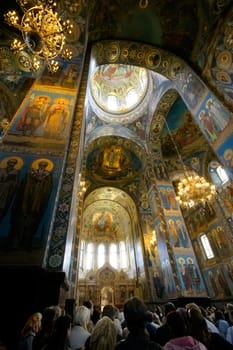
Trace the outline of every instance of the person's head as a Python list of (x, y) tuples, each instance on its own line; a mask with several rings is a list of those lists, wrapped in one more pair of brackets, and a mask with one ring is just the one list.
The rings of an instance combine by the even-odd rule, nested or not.
[(187, 319), (189, 331), (189, 334), (204, 344), (208, 347), (209, 337), (210, 335), (207, 324), (205, 319), (198, 308), (193, 308), (189, 307), (187, 313)]
[(102, 317), (105, 316), (109, 317), (112, 320), (114, 320), (115, 314), (114, 306), (110, 304), (108, 304), (104, 306), (102, 313)]
[(54, 318), (55, 320), (62, 315), (62, 310), (60, 306), (58, 305), (52, 305), (54, 306), (50, 306), (49, 308), (54, 310)]
[(93, 307), (94, 309), (93, 304), (91, 301), (87, 300), (88, 301), (84, 301), (83, 303), (84, 307), (85, 305), (90, 311), (91, 316), (93, 313)]
[(46, 169), (48, 165), (48, 162), (46, 161), (40, 161), (38, 164), (39, 169)]
[(65, 315), (63, 316), (59, 316), (56, 320), (54, 326), (54, 328), (55, 332), (61, 336), (61, 338), (65, 338), (65, 336), (67, 336), (71, 326), (71, 321), (72, 323), (71, 317), (69, 315)]
[(40, 329), (41, 328), (42, 314), (39, 312), (37, 312), (32, 315), (33, 328), (36, 334)]
[(127, 327), (132, 334), (135, 334), (144, 332), (145, 328), (146, 320), (146, 314), (147, 308), (143, 301), (137, 297), (133, 297), (131, 298), (125, 302), (124, 307), (124, 314), (125, 320)]
[(187, 303), (185, 307), (187, 312), (189, 312), (189, 310), (194, 309), (202, 315), (200, 307), (195, 303)]
[(187, 326), (184, 319), (179, 312), (175, 311), (171, 311), (171, 312), (167, 314), (166, 318), (167, 320), (167, 324), (171, 332), (172, 336), (172, 338), (176, 338), (185, 336), (187, 333)]
[(22, 336), (25, 336), (29, 334), (36, 333), (40, 330), (41, 326), (42, 314), (38, 312), (33, 314), (28, 318), (28, 319), (25, 324), (21, 332)]
[(56, 318), (55, 317), (55, 310), (53, 308), (49, 307), (48, 307), (44, 309), (42, 314), (41, 327), (43, 331), (49, 333), (53, 331), (54, 323)]
[(215, 311), (215, 320), (217, 321), (218, 320), (225, 319), (225, 317), (222, 311), (218, 309), (218, 310)]
[(17, 159), (11, 158), (7, 161), (7, 166), (10, 168), (14, 168), (14, 167), (17, 163), (18, 162)]
[(77, 325), (79, 325), (86, 329), (87, 327), (87, 325), (90, 320), (90, 311), (86, 306), (82, 305), (83, 306), (79, 306), (75, 315), (74, 319), (74, 323)]
[(207, 310), (202, 306), (199, 307), (201, 313), (204, 318), (208, 317), (207, 316)]
[(176, 311), (176, 307), (175, 306), (172, 302), (169, 302), (165, 304), (164, 307), (164, 312), (165, 316), (169, 313), (173, 311)]
[(54, 324), (54, 330), (51, 336), (48, 340), (48, 349), (51, 350), (64, 350), (67, 343), (67, 341), (71, 327), (71, 318), (68, 314), (63, 316), (59, 316), (56, 320)]
[(109, 317), (105, 316), (104, 316), (96, 323), (95, 327), (92, 332), (90, 340), (90, 349), (93, 350), (112, 350), (115, 348), (117, 335), (116, 334), (116, 330), (115, 326), (113, 322)]

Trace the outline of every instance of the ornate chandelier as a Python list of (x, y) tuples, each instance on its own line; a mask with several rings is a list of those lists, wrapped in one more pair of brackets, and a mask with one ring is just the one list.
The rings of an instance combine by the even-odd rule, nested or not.
[(166, 120), (164, 117), (164, 122), (166, 126), (171, 140), (179, 160), (182, 165), (183, 169), (183, 174), (179, 176), (179, 181), (177, 185), (177, 194), (176, 198), (180, 206), (184, 208), (189, 208), (212, 201), (216, 195), (216, 189), (214, 185), (210, 183), (203, 177), (197, 174), (196, 172), (188, 170), (186, 166), (183, 161), (168, 125)]
[(48, 0), (36, 0), (32, 1), (24, 0), (17, 0), (24, 14), (20, 20), (19, 16), (15, 10), (10, 10), (4, 15), (4, 19), (8, 25), (12, 26), (18, 29), (21, 33), (23, 41), (16, 39), (12, 42), (11, 47), (15, 52), (26, 49), (32, 56), (30, 71), (37, 71), (41, 66), (42, 61), (46, 62), (49, 71), (53, 73), (57, 71), (60, 67), (59, 62), (54, 59), (59, 56), (63, 59), (67, 60), (72, 58), (72, 51), (64, 48), (66, 39), (65, 32), (71, 35), (73, 26), (69, 20), (66, 20), (61, 23), (61, 19), (59, 18), (58, 13), (54, 11), (56, 4), (54, 1)]
[(178, 189), (177, 194), (177, 199), (181, 207), (189, 208), (211, 201), (215, 198), (216, 194), (216, 190), (214, 185), (209, 183), (205, 178), (194, 173), (189, 173), (185, 172), (181, 178), (178, 184), (177, 189)]

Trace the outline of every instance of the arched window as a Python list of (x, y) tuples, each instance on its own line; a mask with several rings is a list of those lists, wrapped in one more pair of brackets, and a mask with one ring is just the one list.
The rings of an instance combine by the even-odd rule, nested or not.
[(222, 166), (218, 166), (216, 170), (217, 173), (222, 183), (223, 184), (227, 182), (228, 180), (229, 182), (229, 178), (226, 172), (223, 168)]
[(202, 245), (207, 258), (208, 259), (214, 258), (214, 254), (212, 249), (208, 238), (206, 234), (204, 234), (200, 237)]
[(117, 250), (117, 245), (115, 243), (111, 243), (113, 244), (110, 244), (109, 251), (109, 262), (111, 266), (117, 269), (118, 267)]
[(97, 262), (98, 268), (99, 268), (104, 265), (106, 258), (105, 252), (105, 248), (104, 244), (99, 244), (98, 249), (97, 261), (98, 263)]
[(94, 258), (94, 247), (93, 243), (89, 243), (87, 244), (86, 259), (86, 269), (89, 270), (93, 268)]
[(82, 272), (84, 269), (84, 250), (85, 244), (83, 240), (82, 240), (80, 244), (80, 252), (79, 263), (79, 267)]
[(209, 166), (209, 172), (213, 182), (217, 188), (225, 184), (229, 181), (229, 179), (228, 175), (222, 166), (216, 161), (212, 161)]
[(126, 246), (125, 242), (121, 241), (119, 244), (120, 260), (120, 267), (123, 269), (127, 268), (127, 261), (126, 250)]

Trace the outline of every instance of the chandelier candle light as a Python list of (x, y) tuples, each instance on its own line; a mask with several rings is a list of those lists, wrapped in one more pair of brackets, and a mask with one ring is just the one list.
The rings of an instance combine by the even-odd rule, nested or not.
[(179, 203), (182, 207), (191, 207), (195, 206), (199, 204), (204, 204), (211, 201), (215, 198), (216, 194), (216, 190), (214, 185), (209, 183), (205, 178), (195, 174), (185, 172), (178, 184), (178, 192), (177, 199)]
[(196, 172), (188, 170), (185, 164), (184, 164), (181, 156), (168, 125), (166, 120), (164, 117), (164, 122), (166, 126), (171, 140), (173, 144), (177, 154), (178, 158), (184, 169), (183, 173), (180, 177), (180, 181), (178, 182), (177, 189), (177, 194), (176, 198), (180, 206), (184, 208), (190, 208), (202, 204), (204, 205), (207, 202), (211, 202), (215, 198), (216, 194), (216, 189), (214, 185), (210, 183), (203, 177), (197, 174)]
[[(58, 17), (58, 13), (54, 11), (56, 4), (55, 2), (50, 0), (45, 1), (37, 1), (17, 0), (24, 13), (21, 20), (15, 10), (8, 11), (4, 16), (4, 18), (7, 24), (16, 28), (21, 31), (23, 41), (15, 38), (10, 48), (16, 52), (26, 49), (33, 55), (30, 67), (31, 71), (37, 71), (41, 65), (41, 59), (45, 61), (50, 72), (55, 73), (59, 68), (59, 61), (53, 60), (59, 56), (66, 60), (72, 58), (72, 51), (64, 48), (66, 38), (65, 33), (71, 34), (72, 32), (73, 25), (69, 19), (66, 20), (61, 23), (61, 19)], [(28, 4), (34, 3), (33, 7), (27, 8)]]

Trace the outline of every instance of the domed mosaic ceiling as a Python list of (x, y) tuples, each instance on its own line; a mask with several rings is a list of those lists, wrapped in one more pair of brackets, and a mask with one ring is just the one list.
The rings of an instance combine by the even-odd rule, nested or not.
[(106, 65), (102, 65), (96, 68), (93, 73), (91, 79), (91, 85), (90, 89), (92, 98), (98, 107), (105, 112), (115, 114), (124, 114), (129, 112), (136, 108), (143, 100), (148, 90), (149, 78), (146, 69), (134, 66), (119, 64), (110, 64)]
[(117, 241), (124, 240), (126, 235), (130, 233), (130, 220), (129, 215), (125, 209), (118, 203), (111, 200), (100, 200), (87, 206), (84, 211), (82, 231), (82, 237), (92, 242), (97, 241)]
[[(87, 172), (88, 176), (97, 181), (108, 183), (122, 182), (126, 182), (131, 180), (139, 173), (142, 168), (142, 163), (137, 154), (133, 150), (133, 144), (127, 140), (122, 139), (122, 143), (113, 143), (114, 138), (108, 137), (100, 146), (100, 144), (92, 149), (88, 155), (87, 160)], [(104, 137), (102, 140), (104, 141)]]

